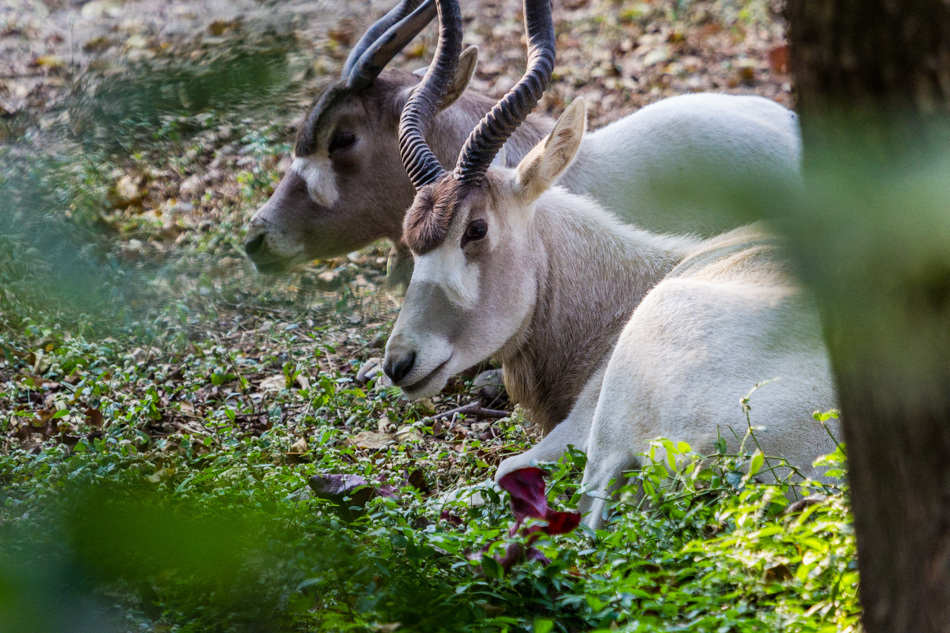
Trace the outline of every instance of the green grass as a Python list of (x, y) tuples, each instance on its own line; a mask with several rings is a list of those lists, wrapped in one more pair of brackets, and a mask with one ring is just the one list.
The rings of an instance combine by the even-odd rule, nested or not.
[[(289, 460), (290, 425), (276, 424), (259, 435), (241, 432), (226, 420), (206, 425), (211, 435), (181, 434), (155, 441), (141, 430), (156, 413), (149, 399), (129, 399), (107, 412), (110, 424), (71, 447), (49, 442), (40, 450), (9, 449), (0, 462), (2, 493), (0, 579), (6, 599), (0, 606), (3, 630), (73, 631), (74, 611), (81, 606), (118, 630), (233, 631), (258, 630), (382, 630), (398, 621), (406, 631), (501, 631), (582, 630), (678, 631), (845, 631), (857, 624), (856, 575), (849, 514), (841, 491), (801, 513), (785, 515), (786, 499), (774, 486), (750, 484), (740, 470), (753, 456), (716, 456), (702, 465), (693, 460), (674, 471), (669, 463), (653, 463), (638, 476), (650, 492), (646, 499), (627, 493), (607, 529), (595, 534), (580, 533), (540, 542), (553, 564), (524, 563), (506, 578), (478, 563), (503, 548), (511, 518), (500, 498), (480, 508), (455, 507), (463, 527), (439, 519), (440, 506), (407, 485), (395, 499), (376, 498), (362, 517), (347, 523), (324, 501), (310, 497), (307, 477), (320, 472), (365, 474), (370, 480), (405, 466), (419, 467), (429, 480), (441, 465), (410, 445), (368, 455), (353, 451), (337, 425), (317, 415), (308, 425), (309, 452)], [(571, 505), (583, 456), (575, 453), (551, 469), (552, 497), (558, 505)], [(317, 390), (308, 396), (318, 409), (337, 406), (351, 412), (350, 394)], [(79, 384), (76, 392), (106, 395), (91, 382)], [(475, 468), (468, 477), (479, 480), (488, 470)], [(9, 628), (16, 622), (30, 621), (30, 629)], [(116, 371), (117, 381), (134, 378)]]

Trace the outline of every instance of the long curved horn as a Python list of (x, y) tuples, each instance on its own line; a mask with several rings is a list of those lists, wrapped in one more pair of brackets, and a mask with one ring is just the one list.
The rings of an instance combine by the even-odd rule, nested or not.
[(399, 144), (402, 161), (416, 190), (441, 178), (446, 173), (423, 137), (427, 126), (437, 113), (457, 71), (462, 41), (461, 11), (457, 0), (436, 0), (440, 28), (438, 42), (434, 57), (422, 81), (409, 99), (401, 115), (399, 131)]
[[(345, 77), (349, 88), (358, 90), (369, 86), (393, 58), (398, 53), (420, 32), (432, 21), (436, 14), (435, 0), (425, 0), (408, 14), (386, 30), (370, 44), (352, 64), (349, 74)], [(419, 2), (419, 0), (404, 0), (401, 6)], [(357, 47), (364, 42), (363, 37)], [(347, 64), (351, 61), (348, 57)]]
[(528, 61), (525, 75), (492, 109), (481, 121), (466, 141), (460, 154), (454, 173), (458, 180), (471, 183), (481, 179), (499, 150), (537, 104), (549, 82), (553, 71), (555, 56), (555, 39), (551, 9), (551, 0), (524, 0), (524, 13), (528, 45)]
[(401, 0), (401, 2), (369, 27), (350, 52), (344, 64), (341, 74), (341, 79), (348, 79), (359, 59), (379, 38), (385, 32), (416, 9), (423, 0)]

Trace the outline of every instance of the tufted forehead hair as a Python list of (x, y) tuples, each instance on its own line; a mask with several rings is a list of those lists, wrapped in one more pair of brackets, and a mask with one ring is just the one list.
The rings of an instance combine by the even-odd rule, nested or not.
[(404, 240), (411, 250), (419, 256), (438, 248), (442, 244), (453, 221), (466, 202), (479, 195), (487, 193), (488, 185), (487, 180), (481, 180), (474, 183), (464, 183), (456, 179), (451, 173), (447, 173), (442, 179), (419, 190), (404, 220)]

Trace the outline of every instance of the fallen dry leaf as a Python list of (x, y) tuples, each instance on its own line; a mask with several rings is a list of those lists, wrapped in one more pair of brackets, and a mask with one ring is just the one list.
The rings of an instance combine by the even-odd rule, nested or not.
[(87, 52), (101, 52), (111, 47), (113, 43), (110, 39), (102, 35), (99, 35), (85, 42), (82, 49)]
[(423, 474), (420, 469), (415, 469), (407, 476), (406, 483), (423, 493), (429, 493), (430, 487)]
[(422, 433), (412, 425), (404, 425), (397, 430), (395, 435), (397, 440), (401, 443), (416, 441), (421, 441), (423, 437)]
[(103, 425), (103, 416), (99, 409), (95, 409), (90, 407), (85, 410), (85, 416), (87, 424), (94, 427), (99, 428)]
[(764, 581), (768, 583), (777, 583), (787, 581), (792, 579), (793, 575), (790, 569), (784, 564), (778, 564), (764, 570)]
[(363, 362), (357, 373), (356, 382), (361, 385), (365, 384), (382, 373), (383, 358), (376, 356), (378, 357), (372, 357)]
[(789, 50), (787, 45), (782, 45), (769, 50), (767, 55), (770, 69), (773, 73), (782, 74), (787, 73)]
[(109, 193), (109, 201), (113, 208), (118, 209), (125, 209), (133, 205), (140, 204), (145, 194), (143, 187), (143, 180), (140, 176), (128, 174), (122, 176)]
[(286, 388), (286, 377), (282, 374), (277, 374), (264, 379), (259, 384), (260, 388), (265, 391), (280, 391)]
[(229, 31), (237, 29), (240, 25), (240, 20), (232, 20), (228, 21), (222, 20), (214, 20), (208, 27), (208, 32), (215, 36), (220, 36)]
[(338, 28), (332, 28), (327, 31), (327, 34), (331, 40), (343, 46), (349, 46), (353, 42), (354, 34), (352, 28), (348, 28), (349, 25), (344, 25)]
[(103, 16), (116, 17), (122, 14), (122, 8), (118, 2), (114, 0), (92, 0), (82, 6), (81, 13), (82, 18), (91, 19), (99, 18)]
[(396, 440), (392, 436), (386, 433), (382, 433), (375, 431), (363, 431), (348, 440), (358, 448), (373, 450), (378, 450), (383, 448)]
[(53, 55), (38, 56), (32, 61), (35, 66), (46, 68), (55, 68), (64, 66), (64, 62), (60, 57)]

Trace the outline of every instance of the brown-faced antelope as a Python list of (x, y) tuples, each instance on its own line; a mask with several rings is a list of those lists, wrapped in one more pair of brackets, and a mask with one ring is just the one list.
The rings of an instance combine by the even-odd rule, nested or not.
[(765, 426), (756, 436), (766, 455), (782, 455), (807, 475), (816, 475), (811, 461), (835, 446), (810, 412), (835, 406), (836, 397), (818, 320), (810, 301), (789, 275), (774, 240), (758, 226), (740, 228), (711, 239), (655, 235), (620, 222), (594, 202), (553, 185), (578, 153), (585, 129), (585, 105), (578, 99), (565, 111), (550, 134), (512, 170), (489, 166), (496, 152), (538, 100), (550, 76), (554, 54), (549, 0), (525, 0), (530, 64), (523, 79), (484, 118), (466, 142), (453, 173), (446, 173), (421, 136), (454, 72), (460, 33), (457, 0), (439, 0), (441, 27), (437, 58), (403, 112), (400, 139), (405, 165), (418, 192), (405, 220), (404, 237), (416, 260), (404, 304), (386, 348), (385, 372), (411, 399), (436, 394), (450, 376), (492, 355), (502, 362), (509, 394), (544, 431), (546, 437), (528, 452), (502, 461), (495, 478), (536, 461), (557, 460), (570, 444), (587, 452), (583, 505), (588, 525), (600, 526), (606, 497), (658, 436), (689, 443), (696, 451), (711, 452), (719, 434), (735, 448), (747, 427), (739, 401), (757, 382), (778, 377), (755, 394), (752, 420)]
[[(250, 219), (245, 244), (247, 254), (261, 272), (279, 272), (295, 264), (346, 253), (385, 237), (400, 243), (404, 215), (415, 194), (399, 159), (397, 135), (400, 113), (420, 78), (412, 73), (381, 69), (435, 16), (434, 0), (404, 0), (392, 11), (370, 28), (348, 56), (341, 78), (324, 92), (299, 130), (293, 164), (268, 202)], [(797, 177), (801, 143), (795, 114), (762, 97), (698, 94), (665, 99), (584, 137), (575, 160), (560, 177), (559, 184), (574, 193), (586, 193), (619, 216), (651, 230), (712, 234), (726, 227), (709, 215), (674, 207), (653, 194), (659, 178), (679, 170), (685, 174), (705, 171), (714, 184), (728, 183), (753, 169), (769, 177)], [(425, 138), (443, 165), (453, 164), (467, 135), (494, 104), (494, 100), (465, 90), (474, 71), (477, 50), (469, 49), (463, 53), (439, 114), (432, 118)], [(509, 139), (498, 161), (512, 168), (554, 127), (551, 119), (531, 114)]]

